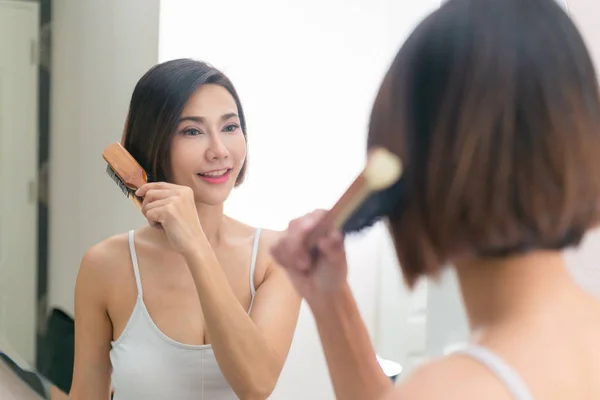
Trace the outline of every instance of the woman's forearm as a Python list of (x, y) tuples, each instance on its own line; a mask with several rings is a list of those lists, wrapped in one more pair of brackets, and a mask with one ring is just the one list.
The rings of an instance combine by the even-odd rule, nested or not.
[(366, 328), (362, 320), (349, 286), (346, 284), (337, 294), (320, 294), (306, 300), (313, 312), (320, 336), (337, 399), (371, 399), (376, 400), (381, 398), (392, 389), (392, 382), (383, 372), (378, 362)]
[(207, 331), (218, 363), (226, 379), (238, 396), (243, 399), (266, 398), (272, 391), (280, 372), (281, 363), (277, 356), (264, 337), (235, 296), (225, 275), (222, 270), (216, 257), (210, 246), (206, 243), (206, 247), (198, 249), (184, 256), (194, 279), (205, 320)]

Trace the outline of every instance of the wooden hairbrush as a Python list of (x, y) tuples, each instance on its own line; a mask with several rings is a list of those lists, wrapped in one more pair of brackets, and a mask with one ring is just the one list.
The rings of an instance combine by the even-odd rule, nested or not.
[(377, 147), (370, 150), (367, 159), (367, 163), (364, 169), (330, 210), (310, 233), (307, 238), (307, 243), (311, 248), (315, 246), (319, 237), (332, 226), (341, 230), (344, 234), (359, 231), (373, 224), (390, 213), (397, 204), (402, 188), (400, 179), (403, 171), (400, 158), (382, 147)]
[(102, 155), (107, 164), (106, 172), (120, 188), (127, 197), (131, 199), (134, 205), (141, 210), (142, 198), (135, 195), (135, 192), (148, 181), (147, 173), (128, 151), (119, 143), (117, 142), (111, 144), (103, 151)]

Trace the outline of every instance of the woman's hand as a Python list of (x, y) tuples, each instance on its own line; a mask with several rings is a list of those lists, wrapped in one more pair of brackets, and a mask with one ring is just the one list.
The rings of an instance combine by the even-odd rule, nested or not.
[(342, 234), (333, 227), (326, 230), (317, 242), (316, 251), (307, 245), (307, 236), (325, 214), (325, 211), (319, 210), (305, 216), (291, 221), (289, 226), (272, 248), (272, 255), (279, 264), (286, 269), (293, 283), (298, 291), (310, 304), (312, 300), (323, 295), (335, 294), (347, 285), (347, 263)]
[(143, 198), (142, 212), (151, 225), (159, 224), (164, 230), (173, 249), (182, 255), (195, 250), (200, 240), (206, 240), (198, 216), (192, 189), (188, 187), (164, 182), (154, 182), (146, 184), (137, 190), (136, 195)]

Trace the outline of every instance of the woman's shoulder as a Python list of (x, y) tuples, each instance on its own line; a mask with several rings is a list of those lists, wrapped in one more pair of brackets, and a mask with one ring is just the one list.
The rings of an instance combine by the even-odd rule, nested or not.
[(119, 279), (124, 267), (130, 264), (129, 236), (128, 233), (120, 233), (109, 237), (93, 245), (83, 254), (79, 269), (78, 278), (78, 282), (84, 283), (84, 281), (99, 285), (103, 283), (107, 283), (115, 279)]
[(123, 255), (129, 253), (128, 237), (128, 233), (121, 233), (109, 237), (91, 246), (84, 254), (82, 258), (82, 265), (98, 265), (111, 264), (115, 261), (122, 261)]
[(247, 224), (233, 218), (228, 217), (228, 221), (230, 225), (233, 229), (232, 230), (236, 236), (256, 238), (256, 234), (259, 234), (259, 249), (270, 247), (270, 245), (276, 241), (278, 237), (282, 234), (282, 231), (279, 231), (262, 227), (258, 227)]
[(483, 398), (487, 400), (503, 400), (508, 399), (506, 389), (500, 381), (483, 365), (460, 353), (455, 353), (432, 360), (418, 367), (404, 379), (399, 381), (394, 391), (385, 399), (390, 400), (410, 398), (408, 399), (424, 400), (444, 398), (451, 399), (477, 400)]
[(273, 265), (274, 260), (271, 254), (270, 250), (274, 244), (283, 232), (262, 227), (255, 227), (236, 220), (231, 218), (229, 218), (231, 226), (234, 227), (235, 236), (238, 236), (242, 241), (237, 243), (257, 244), (256, 275), (264, 277), (268, 271)]
[(260, 230), (260, 239), (263, 244), (265, 248), (270, 249), (272, 245), (276, 242), (283, 232), (281, 231), (274, 230), (270, 229), (262, 228)]

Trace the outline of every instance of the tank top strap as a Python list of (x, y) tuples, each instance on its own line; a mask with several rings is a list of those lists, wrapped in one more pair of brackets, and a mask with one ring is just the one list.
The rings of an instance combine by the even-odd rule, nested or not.
[(139, 269), (137, 256), (135, 248), (134, 237), (134, 230), (129, 230), (129, 246), (132, 263), (134, 272), (137, 289), (139, 299), (143, 297), (142, 285), (141, 282)]
[(476, 345), (470, 345), (465, 348), (457, 351), (455, 353), (463, 354), (472, 358), (478, 361), (489, 369), (505, 386), (509, 391), (515, 400), (534, 400), (526, 384), (513, 368), (500, 357), (490, 350), (482, 346)]
[(251, 261), (249, 277), (251, 294), (251, 301), (248, 313), (251, 311), (256, 291), (254, 279), (256, 264), (257, 257), (261, 231), (261, 228), (257, 228), (255, 233), (251, 257)]

